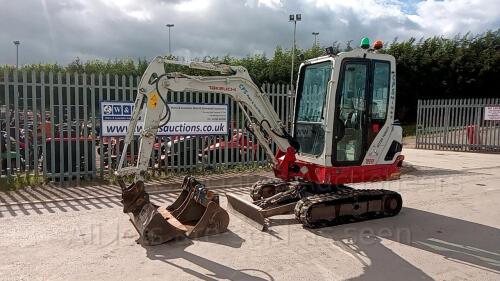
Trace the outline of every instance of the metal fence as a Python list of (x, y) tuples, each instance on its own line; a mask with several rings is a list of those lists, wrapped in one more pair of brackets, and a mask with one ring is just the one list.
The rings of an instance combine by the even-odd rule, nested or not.
[(485, 107), (500, 106), (500, 99), (496, 98), (484, 98), (482, 99), (462, 99), (418, 100), (416, 135), (416, 147), (424, 149), (464, 151), (483, 151), (500, 152), (500, 121), (485, 120)]
[[(134, 101), (136, 90), (140, 77), (110, 75), (106, 74), (92, 75), (73, 73), (14, 72), (4, 71), (0, 76), (0, 177), (11, 177), (18, 174), (41, 176), (48, 180), (64, 182), (100, 178), (112, 173), (123, 146), (123, 138), (111, 137), (101, 137), (100, 132), (100, 101)], [(158, 137), (155, 146), (150, 164), (153, 173), (165, 173), (240, 165), (262, 164), (266, 162), (265, 154), (252, 135), (245, 128), (245, 118), (240, 109), (230, 97), (222, 94), (183, 92), (174, 92), (168, 96), (168, 102), (221, 103), (230, 104), (232, 134), (228, 136), (192, 137)], [(267, 94), (276, 111), (285, 124), (289, 126), (293, 110), (294, 96), (289, 93), (289, 85), (264, 85), (262, 89)], [(127, 152), (127, 161), (131, 164), (137, 160), (138, 144), (137, 138)]]

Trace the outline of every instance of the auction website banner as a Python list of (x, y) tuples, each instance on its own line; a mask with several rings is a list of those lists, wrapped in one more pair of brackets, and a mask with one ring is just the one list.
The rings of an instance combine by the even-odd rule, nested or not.
[[(188, 136), (201, 135), (205, 136), (210, 135), (225, 135), (229, 134), (229, 110), (227, 104), (188, 104), (174, 103), (169, 105), (171, 112), (171, 119), (167, 124), (158, 129), (158, 135), (165, 136)], [(102, 136), (125, 136), (127, 132), (131, 117), (134, 107), (134, 103), (124, 102), (113, 102), (103, 101), (101, 104), (101, 132)], [(134, 134), (139, 136), (144, 126), (143, 121), (144, 113), (143, 109), (136, 127)]]

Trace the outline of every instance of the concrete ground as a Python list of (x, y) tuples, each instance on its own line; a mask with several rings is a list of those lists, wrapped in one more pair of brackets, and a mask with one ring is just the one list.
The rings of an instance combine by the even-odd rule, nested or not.
[[(368, 184), (369, 187), (391, 189), (402, 193), (405, 208), (395, 217), (312, 230), (305, 229), (294, 221), (293, 216), (282, 216), (272, 220), (271, 232), (260, 232), (232, 215), (228, 233), (194, 240), (186, 239), (153, 247), (143, 247), (135, 242), (138, 236), (126, 215), (122, 213), (117, 188), (113, 186), (58, 189), (34, 189), (13, 193), (0, 193), (0, 255), (0, 280), (346, 280), (500, 280), (500, 155), (431, 151), (405, 149), (406, 161), (405, 175), (398, 181)], [(231, 186), (221, 191), (247, 196), (249, 183), (270, 174), (260, 173), (225, 177), (213, 176), (209, 180), (211, 186)], [(152, 199), (161, 203), (171, 202), (176, 194), (150, 186), (153, 191)]]

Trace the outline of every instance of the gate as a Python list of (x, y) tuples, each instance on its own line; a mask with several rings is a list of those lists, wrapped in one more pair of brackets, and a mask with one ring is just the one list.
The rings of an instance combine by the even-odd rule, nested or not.
[[(9, 71), (0, 72), (0, 178), (5, 177), (10, 178), (17, 175), (43, 177), (43, 179), (62, 182), (101, 178), (111, 175), (123, 146), (123, 137), (102, 137), (100, 133), (100, 101), (134, 101), (139, 77), (101, 74), (56, 73)], [(196, 93), (190, 92), (175, 92), (168, 95), (168, 102), (193, 103), (221, 103), (228, 104), (231, 112), (231, 134), (224, 136), (194, 137), (157, 137), (149, 167), (157, 174), (215, 168), (226, 168), (232, 166), (266, 164), (265, 154), (252, 134), (245, 129), (245, 117), (241, 110), (231, 98), (223, 94)], [(282, 121), (290, 127), (293, 112), (294, 96), (289, 93), (289, 85), (266, 84), (262, 89), (267, 95)], [(127, 161), (133, 162), (137, 161), (138, 143), (136, 138), (127, 154)]]
[(428, 100), (418, 100), (416, 135), (416, 147), (422, 149), (443, 150), (468, 151), (500, 152), (500, 121), (497, 116), (490, 116), (493, 110), (500, 112), (500, 99), (496, 98), (484, 98), (482, 99), (450, 99)]

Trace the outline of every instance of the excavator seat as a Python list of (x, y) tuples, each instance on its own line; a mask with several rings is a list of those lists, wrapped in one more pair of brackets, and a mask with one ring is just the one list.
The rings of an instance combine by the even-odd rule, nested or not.
[(122, 189), (122, 195), (123, 211), (129, 214), (130, 220), (140, 235), (139, 241), (144, 245), (157, 245), (178, 238), (186, 236), (190, 238), (194, 238), (221, 233), (226, 231), (229, 223), (229, 214), (219, 206), (219, 196), (191, 177), (185, 177), (182, 187), (181, 193), (174, 203), (167, 207), (160, 207), (150, 202), (148, 193), (146, 193), (143, 181), (138, 181), (127, 187), (120, 178), (118, 181)]

